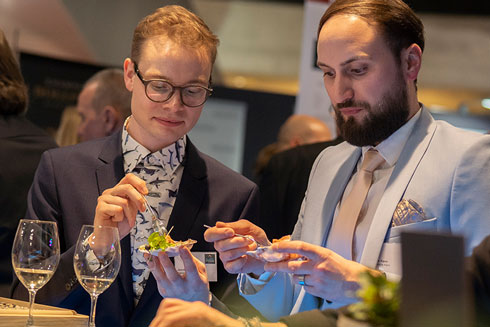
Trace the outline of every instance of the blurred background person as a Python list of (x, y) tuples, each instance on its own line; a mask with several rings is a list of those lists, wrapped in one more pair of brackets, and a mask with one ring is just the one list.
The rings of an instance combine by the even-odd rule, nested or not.
[(124, 82), (124, 73), (122, 69), (108, 68), (98, 72), (86, 81), (83, 88), (78, 97), (77, 110), (81, 118), (81, 122), (78, 128), (78, 137), (81, 142), (103, 137), (108, 136), (122, 127), (125, 120), (131, 113), (131, 94), (126, 88)]
[(0, 268), (0, 296), (4, 297), (8, 296), (13, 274), (11, 263), (11, 248), (19, 219), (23, 218), (26, 210), (27, 193), (33, 179), (34, 174), (42, 153), (47, 149), (56, 147), (54, 140), (41, 129), (30, 122), (25, 118), (28, 98), (26, 86), (18, 65), (3, 32), (0, 29), (0, 208)]
[(303, 199), (307, 188), (310, 172), (314, 162), (319, 153), (329, 146), (337, 145), (344, 140), (340, 137), (335, 139), (328, 141), (298, 146), (278, 153), (272, 156), (266, 166), (263, 170), (259, 184), (261, 202), (259, 224), (270, 238), (279, 238), (285, 235), (291, 234), (297, 221)]
[[(288, 136), (302, 131), (303, 135), (297, 134), (289, 143), (289, 148), (272, 155), (262, 171), (259, 183), (261, 205), (260, 210), (259, 224), (270, 238), (277, 238), (291, 234), (297, 221), (303, 199), (307, 188), (310, 172), (314, 162), (319, 153), (329, 146), (337, 145), (344, 140), (339, 136), (333, 140), (325, 124), (317, 119), (306, 115), (293, 115), (285, 123), (279, 134), (279, 139), (286, 140)], [(292, 145), (299, 140), (316, 140), (322, 138), (326, 140), (314, 143), (310, 142), (298, 146)], [(306, 138), (307, 134), (316, 137)], [(330, 113), (333, 113), (333, 108), (329, 107)], [(291, 128), (296, 128), (296, 131), (291, 131)]]
[(55, 139), (56, 143), (60, 146), (64, 146), (73, 145), (78, 143), (78, 129), (81, 122), (81, 118), (75, 106), (69, 106), (64, 109), (61, 117), (60, 124), (57, 130), (55, 135)]
[(258, 154), (255, 166), (255, 174), (259, 182), (264, 169), (273, 155), (278, 153), (300, 145), (315, 143), (319, 142), (328, 141), (332, 139), (331, 133), (327, 125), (322, 121), (312, 116), (295, 114), (290, 116), (281, 127), (277, 137), (277, 141), (264, 147)]

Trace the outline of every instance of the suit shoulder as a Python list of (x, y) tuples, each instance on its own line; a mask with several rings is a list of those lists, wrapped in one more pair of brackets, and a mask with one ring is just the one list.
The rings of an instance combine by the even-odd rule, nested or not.
[(328, 161), (332, 160), (335, 161), (339, 159), (337, 158), (343, 157), (347, 154), (351, 154), (353, 150), (357, 148), (357, 147), (352, 145), (345, 141), (335, 145), (330, 146), (321, 151), (317, 158), (317, 161), (321, 160), (322, 161), (328, 160)]
[(434, 139), (433, 143), (440, 147), (440, 151), (454, 155), (461, 153), (484, 150), (490, 150), (490, 135), (485, 135), (480, 133), (459, 128), (452, 125), (444, 121), (436, 121), (437, 129), (434, 135)]
[(82, 142), (78, 144), (51, 149), (46, 152), (55, 160), (59, 160), (68, 161), (75, 157), (78, 158), (97, 158), (102, 148), (106, 138), (99, 139), (90, 141)]
[(256, 187), (256, 184), (244, 176), (226, 166), (217, 160), (199, 151), (198, 150), (199, 155), (204, 161), (206, 167), (206, 171), (209, 178), (213, 179), (214, 178), (226, 179), (230, 183), (237, 183), (234, 185), (239, 186)]

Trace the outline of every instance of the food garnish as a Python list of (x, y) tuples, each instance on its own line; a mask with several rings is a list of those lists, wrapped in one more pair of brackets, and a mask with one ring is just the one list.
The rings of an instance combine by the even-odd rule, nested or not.
[(163, 251), (167, 253), (170, 257), (178, 255), (178, 251), (180, 247), (185, 247), (190, 250), (197, 241), (190, 239), (186, 241), (175, 241), (170, 237), (170, 233), (164, 233), (161, 235), (157, 232), (153, 232), (148, 239), (148, 244), (142, 245), (139, 248), (140, 251), (152, 254), (153, 255), (158, 255), (159, 252)]

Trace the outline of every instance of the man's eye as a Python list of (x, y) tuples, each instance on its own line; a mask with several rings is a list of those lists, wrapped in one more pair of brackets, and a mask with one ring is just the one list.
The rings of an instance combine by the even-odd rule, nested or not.
[(323, 76), (326, 77), (333, 77), (336, 75), (332, 72), (328, 71), (326, 72), (324, 72)]
[(164, 92), (170, 91), (171, 89), (170, 85), (167, 83), (163, 81), (153, 81), (150, 83), (150, 87), (155, 91)]
[(367, 72), (367, 67), (363, 67), (359, 68), (351, 68), (351, 70), (350, 70), (353, 75), (362, 75)]
[(183, 90), (185, 95), (190, 96), (200, 96), (204, 94), (206, 92), (205, 89), (204, 89), (200, 87), (195, 87), (191, 86), (189, 87), (185, 87)]

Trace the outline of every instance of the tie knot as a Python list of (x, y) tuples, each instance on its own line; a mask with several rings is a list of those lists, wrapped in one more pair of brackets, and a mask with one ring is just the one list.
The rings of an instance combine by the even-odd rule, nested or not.
[(378, 151), (373, 149), (371, 149), (366, 152), (364, 156), (365, 156), (363, 161), (361, 165), (361, 169), (367, 171), (371, 173), (378, 168), (381, 164), (385, 162), (384, 158), (380, 155)]

